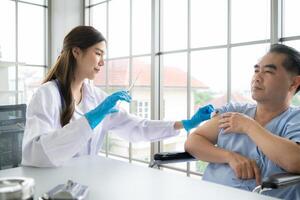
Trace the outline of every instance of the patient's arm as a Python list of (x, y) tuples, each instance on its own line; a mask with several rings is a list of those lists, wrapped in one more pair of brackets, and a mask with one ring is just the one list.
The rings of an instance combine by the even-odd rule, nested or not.
[(236, 176), (241, 179), (255, 179), (258, 186), (261, 180), (260, 171), (255, 161), (241, 155), (237, 153), (228, 151), (224, 149), (215, 146), (219, 132), (218, 123), (220, 116), (216, 116), (201, 126), (198, 127), (195, 132), (188, 136), (187, 140), (185, 144), (185, 150), (195, 157), (199, 159), (207, 162), (218, 163), (225, 163), (229, 165), (233, 170)]
[(185, 150), (195, 157), (201, 160), (209, 162), (218, 163), (228, 163), (227, 157), (229, 156), (230, 152), (226, 150), (216, 147), (215, 144), (216, 144), (219, 131), (218, 125), (218, 121), (220, 116), (216, 116), (214, 117), (197, 128), (193, 133), (189, 135), (185, 143)]
[(288, 172), (295, 173), (300, 173), (300, 145), (288, 139), (280, 137), (271, 133), (263, 127), (259, 125), (255, 126), (252, 126), (249, 131), (248, 135), (252, 139), (268, 158), (284, 169)]

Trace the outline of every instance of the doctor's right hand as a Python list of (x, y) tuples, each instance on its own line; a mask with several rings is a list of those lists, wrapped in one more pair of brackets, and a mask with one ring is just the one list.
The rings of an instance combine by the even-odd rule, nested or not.
[(116, 104), (119, 100), (121, 101), (125, 101), (129, 103), (131, 102), (131, 97), (127, 91), (118, 91), (109, 96), (99, 105), (94, 109), (85, 114), (85, 116), (88, 121), (91, 128), (94, 129), (105, 117), (108, 114), (117, 112), (119, 111), (115, 108)]
[(198, 109), (198, 111), (193, 115), (191, 119), (182, 120), (182, 124), (184, 128), (187, 132), (189, 131), (193, 128), (197, 127), (200, 123), (211, 118), (211, 113), (215, 112), (213, 111), (215, 110), (213, 106), (209, 104), (209, 105), (204, 106)]

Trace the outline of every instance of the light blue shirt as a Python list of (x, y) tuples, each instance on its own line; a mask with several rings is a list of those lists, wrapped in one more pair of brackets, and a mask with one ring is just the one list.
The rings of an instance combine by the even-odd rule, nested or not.
[[(283, 169), (267, 158), (251, 139), (246, 134), (230, 133), (224, 133), (222, 129), (221, 129), (218, 136), (217, 145), (221, 148), (235, 152), (252, 159), (256, 160), (261, 172), (262, 179), (274, 173), (286, 172)], [(300, 109), (298, 108), (291, 107), (265, 125), (265, 128), (274, 134), (288, 139), (295, 142), (300, 142)], [(210, 163), (204, 172), (203, 179), (209, 181), (246, 190), (253, 190), (256, 186), (255, 179), (247, 180), (238, 179), (235, 175), (234, 172), (228, 164), (218, 164)], [(237, 112), (242, 113), (252, 118), (254, 118), (256, 110), (256, 105), (246, 104), (229, 103), (229, 104), (219, 109), (219, 113), (232, 112)], [(264, 194), (286, 199), (300, 199), (300, 184), (288, 188), (269, 191), (264, 192)], [(279, 147), (274, 147), (275, 148), (281, 148)]]

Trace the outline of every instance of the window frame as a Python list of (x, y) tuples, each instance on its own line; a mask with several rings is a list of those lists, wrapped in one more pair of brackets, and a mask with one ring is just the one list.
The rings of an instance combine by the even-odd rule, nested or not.
[[(15, 3), (15, 50), (14, 48), (15, 54), (15, 61), (9, 62), (4, 62), (0, 61), (0, 65), (1, 64), (9, 66), (14, 66), (15, 68), (15, 90), (12, 92), (15, 92), (15, 102), (18, 103), (23, 103), (25, 102), (20, 102), (19, 95), (20, 91), (19, 86), (19, 69), (23, 67), (23, 66), (28, 67), (35, 67), (44, 68), (44, 76), (46, 73), (49, 61), (48, 58), (50, 57), (49, 54), (49, 26), (48, 28), (49, 10), (48, 1), (44, 0), (44, 5), (29, 2), (20, 0), (9, 0)], [(28, 63), (24, 63), (19, 61), (19, 53), (18, 55), (19, 47), (19, 41), (20, 41), (18, 36), (19, 34), (19, 5), (20, 3), (32, 6), (36, 6), (41, 7), (45, 9), (44, 16), (44, 34), (45, 41), (44, 39), (45, 56), (44, 65), (40, 65)]]
[[(233, 43), (231, 41), (231, 24), (232, 4), (231, 0), (227, 0), (227, 44), (195, 48), (191, 48), (191, 0), (187, 0), (187, 14), (188, 12), (187, 21), (187, 48), (178, 50), (166, 51), (162, 51), (160, 38), (162, 37), (160, 18), (162, 15), (162, 0), (151, 0), (151, 54), (136, 55), (132, 55), (132, 0), (129, 0), (130, 4), (130, 23), (129, 52), (129, 56), (116, 58), (109, 58), (109, 48), (106, 61), (108, 62), (112, 60), (128, 58), (130, 71), (132, 70), (132, 59), (145, 56), (151, 56), (151, 112), (151, 119), (160, 120), (163, 112), (160, 108), (163, 102), (162, 86), (160, 76), (163, 67), (162, 62), (162, 56), (164, 55), (184, 52), (187, 53), (187, 109), (187, 117), (191, 116), (190, 112), (191, 108), (190, 102), (191, 98), (191, 52), (198, 51), (203, 51), (213, 49), (225, 48), (227, 51), (227, 72), (226, 76), (227, 80), (227, 101), (228, 103), (231, 99), (232, 90), (231, 92), (231, 66), (232, 58), (231, 51), (232, 47), (247, 46), (257, 44), (267, 44), (282, 43), (286, 41), (300, 40), (300, 36), (283, 37), (283, 10), (284, 0), (270, 0), (270, 35), (269, 39), (251, 41), (247, 42)], [(91, 25), (91, 17), (89, 14), (89, 9), (100, 4), (106, 3), (106, 12), (109, 13), (109, 2), (112, 0), (105, 0), (100, 3), (90, 4), (90, 0), (85, 0), (84, 8), (85, 12), (85, 25)], [(170, 166), (163, 166), (163, 167), (186, 173), (187, 177), (191, 174), (201, 176), (202, 174), (190, 170), (190, 163), (187, 161), (185, 170)], [(151, 143), (151, 160), (153, 155), (163, 149), (163, 141)], [(145, 161), (134, 159), (132, 157), (132, 146), (130, 142), (129, 147), (129, 154), (127, 158), (129, 162), (135, 161), (145, 163)], [(109, 43), (109, 36), (108, 34), (109, 24), (108, 13), (106, 21), (108, 41)], [(102, 152), (107, 157), (111, 156), (107, 152)], [(130, 72), (130, 84), (132, 81), (132, 75)], [(106, 90), (109, 86), (106, 82)], [(119, 155), (111, 155), (115, 157)], [(123, 158), (125, 156), (119, 156)]]

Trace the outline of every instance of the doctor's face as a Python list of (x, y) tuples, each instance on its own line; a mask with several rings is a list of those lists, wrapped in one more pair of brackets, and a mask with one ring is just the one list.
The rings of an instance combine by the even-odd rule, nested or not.
[(100, 68), (104, 66), (104, 59), (103, 59), (106, 49), (106, 45), (105, 41), (97, 43), (96, 44), (84, 50), (82, 50), (78, 48), (77, 51), (75, 58), (76, 60), (76, 70), (75, 74), (76, 78), (87, 79), (85, 78), (92, 80), (96, 77), (94, 76), (102, 69)]

